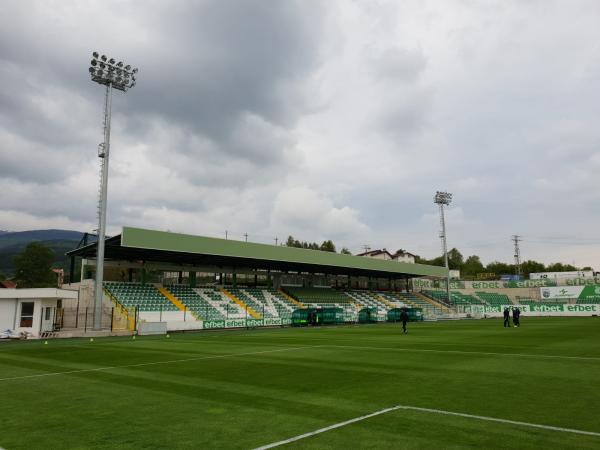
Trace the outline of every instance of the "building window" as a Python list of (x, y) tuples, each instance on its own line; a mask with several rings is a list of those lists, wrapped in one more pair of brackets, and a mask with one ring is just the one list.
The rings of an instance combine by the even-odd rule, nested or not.
[(33, 324), (34, 302), (23, 302), (21, 304), (20, 327), (27, 328), (32, 328)]
[(49, 307), (48, 306), (45, 310), (45, 320), (48, 321), (50, 320), (51, 316), (51, 308)]

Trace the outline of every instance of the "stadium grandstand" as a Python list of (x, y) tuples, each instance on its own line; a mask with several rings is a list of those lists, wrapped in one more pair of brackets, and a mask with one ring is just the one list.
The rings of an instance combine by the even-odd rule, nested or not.
[[(448, 316), (450, 309), (436, 298), (412, 291), (411, 278), (442, 279), (447, 276), (446, 268), (390, 260), (386, 260), (312, 250), (125, 227), (119, 235), (109, 238), (106, 242), (105, 257), (104, 308), (111, 311), (111, 324), (116, 316), (131, 327), (150, 322), (166, 322), (171, 330), (290, 324), (294, 311), (309, 308), (336, 308), (342, 311), (344, 322), (357, 322), (362, 309), (372, 310), (379, 321), (387, 320), (388, 312), (395, 308), (419, 309), (427, 320)], [(81, 258), (82, 282), (91, 279), (95, 264), (97, 245), (95, 241), (68, 252), (71, 262), (71, 277), (74, 273), (76, 258)], [(91, 307), (91, 298), (86, 301), (82, 295), (79, 306)]]

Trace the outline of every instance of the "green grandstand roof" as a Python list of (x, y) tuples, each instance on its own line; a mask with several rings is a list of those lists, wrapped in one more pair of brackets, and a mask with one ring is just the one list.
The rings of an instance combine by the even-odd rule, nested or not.
[(447, 270), (443, 267), (384, 260), (321, 251), (232, 240), (128, 227), (124, 227), (121, 236), (121, 247), (150, 250), (164, 252), (179, 252), (188, 254), (208, 255), (223, 258), (234, 258), (239, 260), (270, 261), (295, 265), (319, 267), (341, 268), (369, 272), (387, 273), (391, 276), (397, 275), (443, 277), (447, 277)]

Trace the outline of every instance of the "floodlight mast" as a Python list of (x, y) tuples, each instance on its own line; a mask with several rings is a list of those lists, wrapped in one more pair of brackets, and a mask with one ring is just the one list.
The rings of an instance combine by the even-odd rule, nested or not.
[(93, 52), (93, 57), (88, 70), (93, 81), (101, 85), (106, 86), (104, 108), (104, 139), (98, 148), (98, 156), (101, 160), (101, 175), (98, 205), (98, 234), (96, 264), (96, 272), (94, 298), (94, 330), (102, 330), (103, 271), (104, 267), (105, 239), (106, 222), (108, 174), (109, 162), (112, 96), (112, 88), (125, 92), (136, 85), (136, 78), (137, 68), (133, 69), (128, 65), (124, 67), (121, 61), (117, 62), (112, 58), (108, 59), (105, 55), (99, 56), (98, 52)]
[(445, 266), (448, 270), (447, 279), (447, 287), (446, 285), (447, 297), (448, 303), (451, 304), (450, 285), (450, 276), (448, 255), (447, 246), (446, 232), (444, 212), (444, 206), (449, 206), (452, 200), (453, 194), (447, 192), (437, 191), (434, 197), (434, 203), (439, 206), (440, 214), (440, 224), (441, 226), (440, 237), (442, 241), (442, 248), (444, 256), (445, 262)]

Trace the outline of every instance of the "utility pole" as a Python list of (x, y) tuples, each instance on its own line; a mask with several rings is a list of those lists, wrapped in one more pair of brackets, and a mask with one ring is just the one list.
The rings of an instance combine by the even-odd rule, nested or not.
[(363, 248), (365, 253), (369, 252), (371, 248), (370, 247), (368, 244), (365, 244), (361, 247)]
[(228, 237), (228, 230), (225, 230), (225, 238), (227, 241)]
[(521, 236), (517, 235), (513, 235), (512, 240), (514, 244), (514, 255), (515, 267), (516, 275), (520, 277), (521, 273), (521, 262), (520, 253), (519, 242), (521, 242), (522, 241)]
[(109, 162), (111, 119), (112, 95), (113, 89), (124, 92), (135, 86), (138, 69), (125, 64), (121, 61), (117, 62), (114, 58), (109, 58), (105, 55), (100, 56), (97, 52), (93, 52), (93, 57), (88, 70), (92, 81), (105, 86), (104, 111), (104, 140), (98, 147), (98, 156), (101, 160), (99, 196), (98, 205), (98, 235), (96, 261), (96, 273), (94, 291), (94, 329), (99, 331), (102, 327), (102, 312), (104, 269), (105, 239), (107, 208), (107, 190), (109, 170)]
[(244, 235), (245, 238), (245, 242), (249, 241), (248, 240), (248, 235), (246, 232)]
[(444, 210), (444, 206), (449, 206), (452, 200), (452, 194), (447, 192), (443, 192), (437, 191), (433, 202), (439, 206), (440, 216), (440, 223), (441, 227), (440, 236), (442, 243), (442, 250), (444, 255), (445, 261), (445, 265), (448, 271), (447, 280), (447, 299), (449, 304), (451, 303), (450, 284), (450, 274), (448, 257), (447, 244), (445, 221)]
[(278, 237), (275, 237), (274, 242), (275, 240), (275, 246), (279, 245), (278, 244)]

